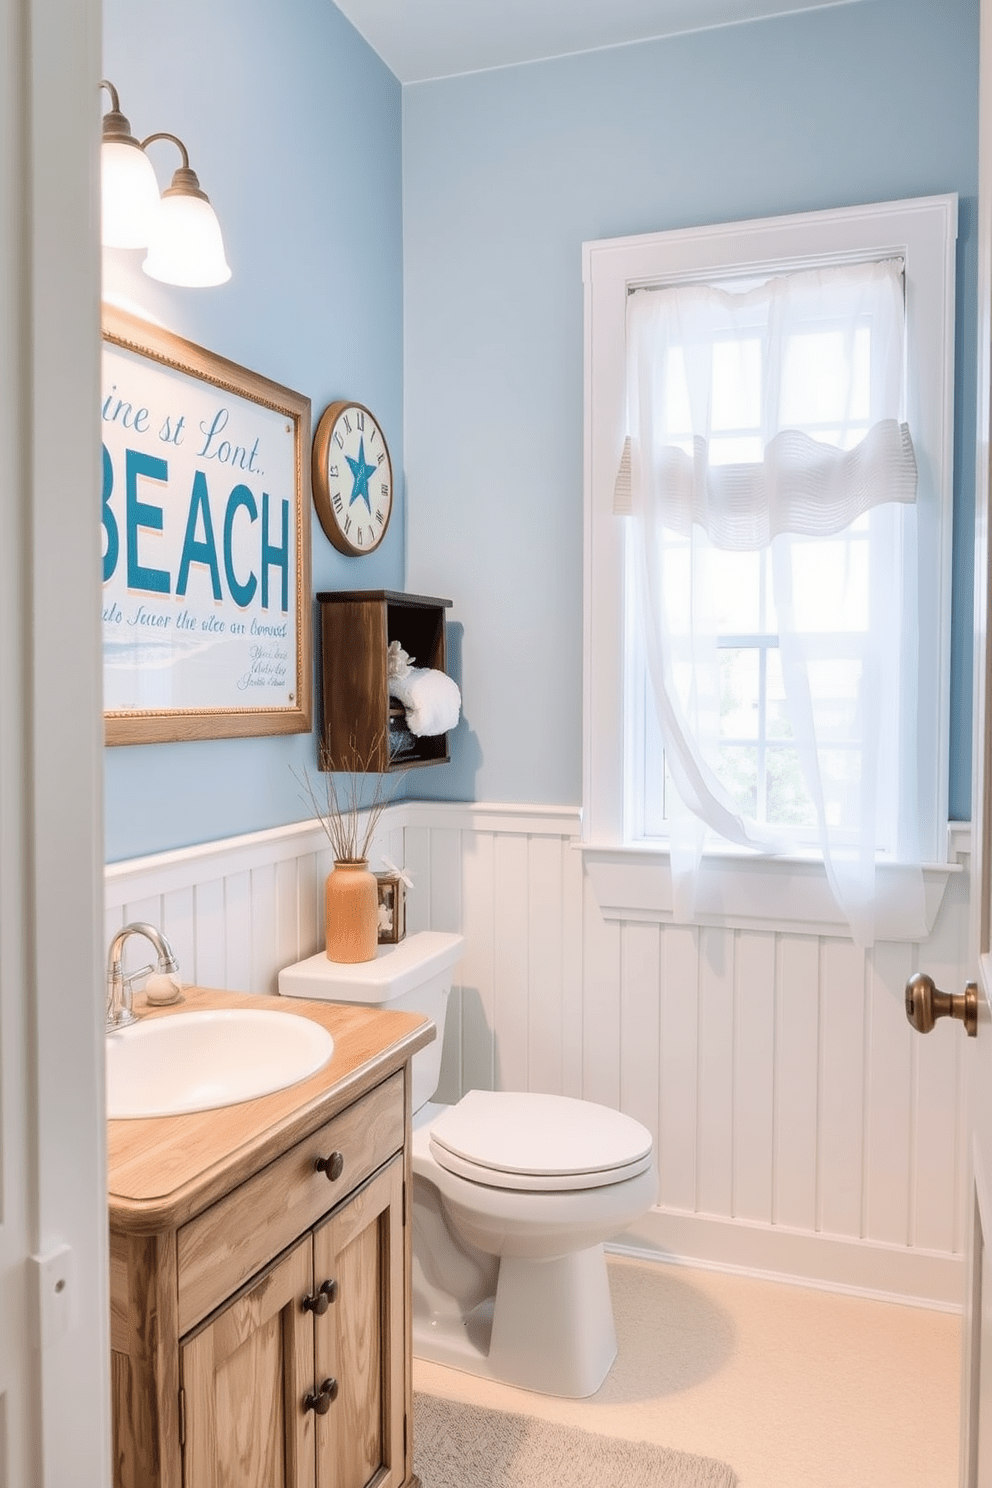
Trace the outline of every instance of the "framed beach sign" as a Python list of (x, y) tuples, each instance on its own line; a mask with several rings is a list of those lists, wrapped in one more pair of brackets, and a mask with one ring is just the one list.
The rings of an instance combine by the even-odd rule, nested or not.
[(303, 396), (113, 307), (104, 306), (101, 393), (102, 463), (104, 718), (108, 745), (310, 731), (312, 709), (309, 484), (310, 402)]

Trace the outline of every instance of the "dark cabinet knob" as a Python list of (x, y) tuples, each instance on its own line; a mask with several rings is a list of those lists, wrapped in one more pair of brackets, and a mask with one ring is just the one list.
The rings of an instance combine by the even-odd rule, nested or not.
[(329, 1305), (336, 1300), (338, 1285), (337, 1280), (329, 1279), (324, 1281), (315, 1293), (304, 1297), (302, 1304), (302, 1310), (312, 1312), (317, 1315), (322, 1316), (328, 1309)]
[(324, 1380), (318, 1391), (307, 1394), (304, 1400), (304, 1410), (313, 1410), (318, 1415), (323, 1415), (327, 1413), (338, 1392), (338, 1384), (335, 1378), (329, 1378)]
[(344, 1155), (339, 1151), (334, 1151), (327, 1157), (318, 1158), (315, 1163), (316, 1171), (325, 1173), (329, 1181), (336, 1181), (342, 1174), (344, 1167)]

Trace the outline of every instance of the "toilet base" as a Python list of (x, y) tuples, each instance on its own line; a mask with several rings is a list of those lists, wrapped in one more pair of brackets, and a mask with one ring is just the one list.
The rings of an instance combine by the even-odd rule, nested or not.
[(617, 1345), (603, 1246), (599, 1245), (550, 1260), (501, 1259), (495, 1297), (481, 1303), (458, 1321), (444, 1324), (414, 1315), (413, 1350), (416, 1356), (483, 1377), (493, 1378), (544, 1394), (581, 1399), (598, 1391), (616, 1357)]

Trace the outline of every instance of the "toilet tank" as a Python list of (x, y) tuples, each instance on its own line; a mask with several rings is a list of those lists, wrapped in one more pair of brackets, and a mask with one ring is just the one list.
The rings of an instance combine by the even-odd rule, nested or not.
[(278, 986), (280, 995), (320, 1000), (352, 1003), (427, 1014), (437, 1026), (437, 1038), (412, 1056), (412, 1105), (415, 1112), (433, 1096), (439, 1081), (445, 1017), (454, 968), (460, 957), (464, 937), (446, 932), (425, 931), (410, 935), (398, 943), (380, 946), (374, 960), (358, 963), (331, 962), (323, 952), (279, 971)]

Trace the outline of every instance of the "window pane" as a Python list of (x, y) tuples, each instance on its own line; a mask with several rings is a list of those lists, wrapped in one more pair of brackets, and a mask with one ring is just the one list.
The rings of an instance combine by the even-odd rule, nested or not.
[(649, 835), (663, 832), (666, 814), (665, 787), (665, 757), (658, 726), (652, 686), (645, 670), (640, 677), (640, 694), (635, 711), (641, 722), (643, 750), (640, 761), (645, 829)]
[(817, 441), (846, 451), (855, 447), (867, 434), (869, 426), (858, 422), (853, 422), (843, 426), (818, 427), (809, 431)]
[(766, 732), (769, 739), (788, 739), (792, 737), (792, 728), (787, 709), (781, 660), (781, 656), (777, 648), (769, 648), (766, 654)]
[(669, 436), (686, 433), (693, 428), (683, 347), (672, 347), (669, 352), (665, 363), (664, 420)]
[(690, 612), (692, 590), (691, 562), (687, 547), (670, 542), (666, 547), (662, 556), (661, 590), (666, 610), (671, 615), (684, 615)]
[(712, 386), (711, 427), (712, 431), (757, 429), (761, 422), (762, 387), (761, 340), (756, 336), (715, 341), (712, 347)]
[(744, 813), (753, 817), (757, 815), (758, 757), (757, 747), (722, 745), (719, 751), (719, 773), (722, 783)]
[[(663, 777), (664, 795), (663, 818), (666, 821), (675, 809), (675, 799), (674, 784), (666, 755), (664, 757), (664, 766)], [(664, 831), (663, 824), (660, 831)]]
[(862, 665), (860, 658), (813, 661), (808, 670), (810, 691), (815, 703), (818, 737), (832, 742), (854, 743), (854, 729), (861, 712)]
[(781, 375), (780, 419), (783, 426), (798, 428), (849, 420), (868, 421), (870, 413), (870, 330), (867, 325), (858, 328), (851, 340), (840, 330), (813, 329), (790, 336), (786, 344)]
[(760, 606), (762, 554), (755, 552), (739, 553), (713, 549), (711, 558), (717, 632), (728, 635), (755, 634), (761, 629)]
[(855, 749), (835, 749), (821, 750), (819, 758), (825, 813), (828, 825), (856, 832), (859, 824), (861, 771), (860, 752)]
[(867, 631), (869, 624), (869, 559), (867, 542), (850, 535), (854, 530), (849, 528), (842, 538), (794, 543), (792, 580), (797, 629), (810, 633)]
[(848, 415), (851, 419), (871, 420), (871, 332), (869, 326), (865, 325), (856, 330), (852, 361), (852, 374), (851, 397)]
[(718, 436), (714, 433), (709, 442), (709, 456), (711, 465), (718, 466), (733, 464), (761, 464), (763, 457), (763, 447), (761, 438), (757, 435)]
[(721, 648), (719, 655), (721, 686), (720, 709), (720, 736), (725, 738), (758, 740), (759, 734), (759, 655), (755, 648)]
[(798, 751), (792, 748), (770, 747), (767, 754), (766, 812), (768, 821), (774, 825), (812, 828), (816, 827), (816, 813), (802, 774)]

